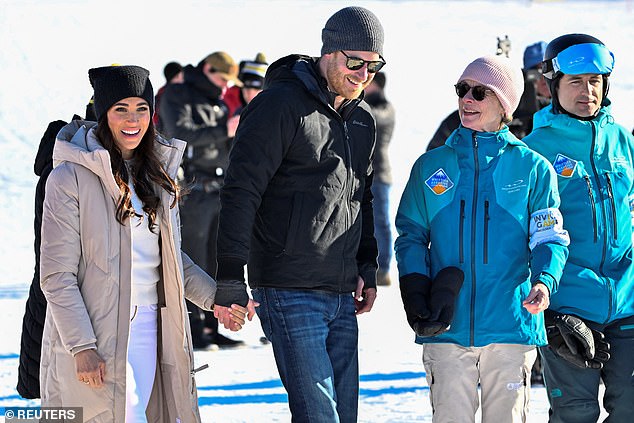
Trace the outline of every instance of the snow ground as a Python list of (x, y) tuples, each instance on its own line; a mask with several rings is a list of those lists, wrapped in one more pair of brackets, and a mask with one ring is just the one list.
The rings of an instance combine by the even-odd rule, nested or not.
[[(495, 52), (497, 37), (509, 36), (512, 42), (511, 58), (520, 66), (524, 47), (538, 40), (548, 41), (567, 32), (586, 32), (598, 37), (617, 55), (610, 91), (616, 121), (631, 129), (634, 124), (634, 56), (630, 55), (634, 33), (632, 1), (463, 1), (427, 1), (251, 0), (182, 0), (176, 5), (166, 1), (28, 0), (0, 0), (0, 98), (0, 197), (6, 199), (0, 203), (0, 313), (3, 335), (0, 341), (0, 406), (37, 405), (19, 398), (15, 390), (21, 321), (33, 267), (33, 196), (36, 180), (31, 168), (39, 140), (49, 121), (70, 118), (74, 112), (82, 115), (91, 91), (87, 76), (88, 68), (116, 63), (137, 64), (150, 69), (156, 90), (163, 83), (162, 68), (170, 60), (194, 64), (213, 50), (227, 50), (236, 60), (249, 59), (262, 50), (271, 61), (290, 53), (319, 54), (321, 28), (329, 16), (340, 8), (352, 4), (368, 7), (382, 20), (386, 34), (385, 53), (388, 97), (397, 109), (397, 122), (391, 150), (394, 178), (391, 205), (393, 215), (412, 163), (422, 152), (441, 120), (457, 107), (452, 85), (466, 65), (476, 57)], [(432, 421), (421, 359), (421, 348), (414, 344), (403, 314), (397, 287), (381, 288), (374, 311), (359, 318), (361, 383), (360, 422), (399, 422)], [(249, 345), (242, 349), (196, 352), (196, 362), (211, 365), (197, 377), (203, 421), (256, 422), (289, 421), (289, 414), (269, 346), (259, 344), (260, 325), (256, 320), (237, 335)], [(544, 387), (533, 387), (529, 422), (546, 422), (548, 406)]]

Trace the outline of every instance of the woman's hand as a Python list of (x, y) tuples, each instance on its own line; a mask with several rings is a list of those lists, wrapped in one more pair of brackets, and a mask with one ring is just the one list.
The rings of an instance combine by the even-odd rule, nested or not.
[(217, 305), (214, 306), (214, 315), (218, 320), (218, 322), (224, 325), (224, 327), (232, 331), (237, 331), (241, 329), (246, 322), (245, 318), (251, 321), (255, 313), (255, 307), (259, 306), (259, 304), (250, 298), (246, 308), (236, 304), (232, 304), (231, 307), (225, 307)]
[(104, 385), (105, 369), (106, 369), (105, 362), (94, 349), (89, 349), (77, 353), (74, 357), (75, 361), (77, 379), (82, 382), (93, 388), (100, 388)]

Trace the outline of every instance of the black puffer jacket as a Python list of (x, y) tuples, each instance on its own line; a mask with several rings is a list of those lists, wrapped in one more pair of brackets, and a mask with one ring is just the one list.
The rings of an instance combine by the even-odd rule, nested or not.
[(40, 276), (39, 267), (42, 213), (46, 181), (53, 167), (52, 154), (57, 132), (68, 123), (60, 120), (49, 123), (49, 124), (41, 140), (35, 160), (34, 171), (39, 178), (35, 194), (34, 242), (35, 262), (34, 274), (26, 304), (22, 328), (18, 376), (17, 391), (22, 397), (27, 399), (40, 398), (40, 392), (39, 373), (42, 336), (46, 312), (47, 303), (40, 286)]
[(163, 132), (167, 138), (177, 138), (187, 142), (187, 148), (184, 159), (184, 168), (188, 179), (195, 177), (199, 180), (207, 178), (222, 177), (227, 165), (230, 147), (230, 139), (227, 133), (228, 108), (220, 98), (222, 93), (221, 89), (214, 85), (203, 72), (201, 66), (195, 67), (188, 65), (183, 69), (184, 75), (184, 84), (168, 84), (160, 99), (159, 113)]
[(248, 261), (249, 285), (253, 287), (320, 289), (342, 293), (355, 291), (358, 274), (364, 278), (366, 287), (376, 287), (376, 241), (374, 237), (371, 186), (371, 163), (375, 142), (375, 123), (368, 105), (359, 99), (349, 101), (341, 107), (339, 113), (332, 107), (334, 96), (328, 92), (325, 80), (319, 74), (316, 58), (293, 55), (281, 59), (270, 66), (267, 72), (264, 91), (253, 100), (242, 114), (221, 196), (221, 210), (218, 245), (218, 279), (243, 277), (242, 266)]

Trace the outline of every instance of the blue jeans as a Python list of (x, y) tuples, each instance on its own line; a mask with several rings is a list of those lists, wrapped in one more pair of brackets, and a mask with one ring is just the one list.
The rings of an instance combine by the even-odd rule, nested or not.
[(374, 226), (375, 236), (378, 246), (378, 266), (379, 270), (389, 272), (390, 263), (392, 256), (392, 240), (391, 223), (389, 215), (389, 197), (390, 185), (376, 180), (374, 180), (371, 189), (374, 199), (373, 203), (374, 219)]
[(353, 298), (350, 293), (340, 294), (325, 291), (289, 290), (270, 288), (252, 289), (252, 297), (261, 304), (256, 310), (265, 334), (271, 342), (279, 374), (287, 392), (293, 422), (353, 423), (357, 421), (359, 381), (358, 362), (358, 329)]
[(613, 322), (606, 326), (588, 323), (592, 328), (602, 331), (610, 345), (610, 358), (601, 370), (578, 368), (554, 354), (549, 347), (540, 347), (543, 365), (544, 379), (550, 404), (550, 423), (562, 423), (567, 422), (584, 423), (597, 422), (600, 414), (600, 408), (598, 399), (600, 380), (603, 380), (605, 387), (603, 406), (609, 415), (605, 422), (614, 423), (632, 422), (634, 414), (634, 316), (629, 318)]

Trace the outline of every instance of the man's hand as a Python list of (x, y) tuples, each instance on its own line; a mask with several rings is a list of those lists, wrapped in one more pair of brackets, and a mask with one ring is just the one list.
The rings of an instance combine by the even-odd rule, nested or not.
[(589, 328), (580, 318), (570, 315), (555, 315), (547, 325), (547, 332), (549, 345), (554, 353), (576, 366), (582, 368), (601, 369), (610, 357), (609, 350), (610, 346), (601, 332)]
[(550, 304), (549, 298), (550, 294), (548, 289), (545, 284), (540, 283), (536, 283), (532, 288), (527, 297), (522, 304), (524, 308), (532, 314), (537, 314), (547, 309)]
[(365, 283), (362, 277), (358, 275), (358, 281), (354, 296), (355, 302), (355, 314), (358, 315), (367, 312), (371, 311), (375, 300), (377, 296), (377, 292), (376, 288), (370, 288), (364, 289)]
[(227, 307), (216, 305), (214, 308), (214, 315), (218, 320), (219, 323), (224, 325), (225, 328), (235, 332), (239, 330), (245, 325), (245, 316), (250, 322), (255, 314), (255, 308), (260, 304), (249, 298), (249, 300), (246, 308), (234, 303), (231, 307)]
[(84, 383), (92, 388), (100, 388), (103, 386), (106, 368), (105, 362), (96, 351), (95, 349), (89, 349), (78, 352), (74, 357), (76, 370), (76, 376), (79, 381)]

